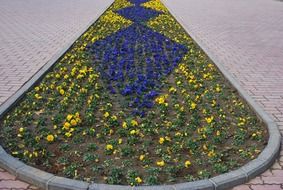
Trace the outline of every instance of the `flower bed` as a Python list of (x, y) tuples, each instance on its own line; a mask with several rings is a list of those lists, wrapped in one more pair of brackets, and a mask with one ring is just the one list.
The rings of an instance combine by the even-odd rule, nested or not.
[(167, 184), (208, 178), (234, 169), (257, 157), (266, 144), (268, 135), (266, 128), (249, 107), (239, 96), (235, 90), (224, 78), (215, 66), (186, 33), (159, 0), (116, 0), (112, 6), (89, 28), (45, 77), (21, 100), (16, 107), (3, 117), (0, 128), (0, 141), (9, 153), (31, 165), (55, 174), (76, 179), (101, 183), (138, 185), (143, 184)]

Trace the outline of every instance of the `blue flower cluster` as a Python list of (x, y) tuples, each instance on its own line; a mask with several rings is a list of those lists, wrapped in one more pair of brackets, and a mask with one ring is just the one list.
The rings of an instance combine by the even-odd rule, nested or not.
[(129, 0), (130, 2), (136, 5), (139, 5), (149, 1), (150, 0)]
[(144, 8), (140, 6), (131, 6), (133, 7), (129, 7), (116, 11), (119, 14), (132, 21), (137, 23), (138, 22), (144, 22), (150, 19), (151, 18), (158, 16), (161, 13), (147, 8)]
[(143, 0), (135, 0), (135, 6), (130, 8), (126, 8), (116, 11), (122, 15), (136, 22), (132, 24), (132, 25), (115, 33), (114, 34), (96, 42), (88, 47), (89, 50), (94, 57), (94, 61), (102, 78), (105, 82), (109, 91), (113, 94), (119, 94), (125, 97), (125, 101), (134, 114), (144, 116), (146, 108), (151, 108), (154, 104), (153, 100), (160, 92), (163, 78), (170, 74), (180, 61), (186, 52), (188, 51), (186, 47), (171, 40), (163, 35), (152, 30), (140, 22), (146, 20), (159, 14), (159, 12), (138, 6), (138, 3), (147, 2)]

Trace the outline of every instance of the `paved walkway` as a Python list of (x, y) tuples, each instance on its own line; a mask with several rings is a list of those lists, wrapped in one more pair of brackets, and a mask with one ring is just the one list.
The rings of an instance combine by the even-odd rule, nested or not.
[(0, 105), (13, 94), (40, 68), (57, 52), (63, 48), (71, 39), (80, 34), (82, 29), (88, 25), (94, 18), (101, 14), (103, 8), (113, 0), (54, 0), (50, 1), (46, 0), (0, 0)]
[[(164, 0), (168, 6), (180, 19), (188, 30), (209, 53), (214, 55), (239, 82), (243, 87), (272, 117), (278, 124), (283, 134), (283, 13), (283, 2), (272, 0), (187, 0)], [(96, 15), (96, 11), (106, 0), (55, 0), (51, 1), (41, 0), (0, 0), (0, 105), (6, 100), (59, 50), (82, 28)], [(273, 190), (283, 189), (283, 151), (281, 151), (281, 157), (268, 171), (245, 185), (233, 189), (242, 190), (259, 189)], [(4, 170), (0, 169), (0, 190), (21, 189), (33, 189), (36, 188), (18, 180)]]
[[(283, 134), (283, 1), (272, 0), (186, 0), (163, 0), (172, 13), (175, 14), (189, 32), (196, 40), (208, 53), (211, 57), (215, 57), (238, 81), (251, 97), (258, 102), (271, 117), (276, 121), (279, 126), (281, 134)], [(261, 189), (270, 190), (283, 189), (283, 152), (281, 147), (281, 155), (278, 161), (270, 169), (260, 176), (245, 185), (240, 186), (234, 189), (248, 190), (252, 189), (257, 190)]]
[[(0, 105), (2, 104), (22, 86), (34, 74), (59, 51), (74, 38), (98, 16), (104, 12), (104, 7), (112, 2), (112, 0), (54, 0), (50, 1), (46, 0), (0, 0)], [(7, 172), (0, 168), (0, 190), (33, 189), (36, 188), (18, 180)]]

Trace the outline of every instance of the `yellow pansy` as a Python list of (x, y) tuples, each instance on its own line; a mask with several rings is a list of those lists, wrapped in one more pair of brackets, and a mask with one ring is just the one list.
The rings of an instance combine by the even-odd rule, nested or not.
[(137, 183), (142, 183), (142, 179), (140, 177), (136, 177), (135, 180)]
[(132, 120), (131, 123), (132, 126), (138, 126), (138, 122), (136, 120)]
[(67, 130), (70, 130), (68, 129), (72, 126), (71, 125), (69, 122), (65, 122), (63, 128)]
[(72, 126), (76, 126), (77, 125), (77, 121), (74, 119), (72, 119), (70, 123), (71, 123)]
[(197, 105), (196, 103), (192, 102), (190, 106), (191, 109), (195, 109)]
[(143, 161), (145, 157), (145, 155), (140, 155), (139, 158), (140, 161)]
[(188, 160), (184, 162), (186, 163), (184, 164), (187, 169), (191, 164), (192, 163)]
[(107, 151), (112, 150), (113, 150), (113, 145), (109, 144), (106, 145), (106, 150), (109, 150)]
[(125, 122), (124, 123), (123, 121), (122, 126), (125, 130), (127, 127), (127, 123)]
[(110, 113), (109, 115), (109, 112), (105, 112), (103, 116), (106, 118), (109, 117)]
[(73, 135), (69, 132), (67, 132), (66, 131), (65, 136), (69, 138), (70, 137)]
[(60, 89), (59, 92), (62, 96), (63, 95), (65, 94), (65, 91), (62, 89)]
[(162, 137), (159, 138), (159, 143), (162, 144), (164, 143), (165, 139)]
[(206, 117), (205, 119), (208, 124), (209, 124), (213, 121), (214, 117), (212, 116), (210, 117)]
[(48, 142), (53, 142), (54, 140), (54, 136), (51, 134), (47, 136), (46, 139)]
[(163, 167), (165, 164), (165, 163), (162, 159), (161, 161), (157, 161), (156, 163), (158, 167), (159, 166)]

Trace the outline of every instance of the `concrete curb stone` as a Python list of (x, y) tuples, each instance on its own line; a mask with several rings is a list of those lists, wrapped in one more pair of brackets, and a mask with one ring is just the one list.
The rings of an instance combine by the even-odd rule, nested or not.
[(181, 183), (174, 185), (174, 190), (193, 190), (197, 189), (206, 190), (214, 190), (214, 185), (211, 181), (206, 179), (207, 180), (200, 180), (192, 182), (182, 183)]
[(8, 154), (4, 151), (5, 152), (0, 153), (0, 167), (6, 170), (11, 173), (11, 174), (16, 175), (18, 169), (19, 169), (26, 166), (25, 164), (12, 156)]
[(46, 188), (46, 185), (48, 181), (54, 177), (54, 175), (32, 167), (26, 165), (26, 166), (23, 167), (18, 169), (16, 173), (17, 173), (17, 177), (25, 181), (38, 187), (43, 189)]
[(88, 190), (133, 190), (133, 187), (129, 186), (118, 185), (114, 185), (100, 184), (99, 184), (94, 183), (90, 185)]
[(208, 180), (210, 181), (214, 184), (215, 188), (221, 190), (229, 188), (232, 186), (234, 186), (242, 184), (246, 182), (247, 182), (247, 175), (244, 170), (239, 169), (214, 177)]
[[(172, 185), (148, 186), (140, 186), (136, 187), (101, 184), (91, 184), (84, 182), (56, 176), (29, 166), (15, 158), (7, 154), (4, 149), (0, 146), (0, 166), (11, 173), (17, 175), (18, 178), (38, 186), (47, 190), (188, 190), (199, 189), (203, 190), (228, 189), (245, 182), (266, 170), (275, 160), (279, 154), (280, 148), (280, 134), (277, 126), (273, 120), (262, 110), (242, 88), (238, 83), (224, 68), (221, 63), (200, 40), (195, 37), (195, 35), (190, 33), (190, 35), (207, 54), (216, 65), (228, 81), (237, 89), (239, 93), (247, 102), (259, 117), (268, 126), (269, 138), (268, 144), (258, 158), (251, 161), (237, 170), (232, 171), (212, 178), (207, 180), (202, 180), (193, 182), (183, 183)], [(56, 62), (72, 45), (78, 37), (73, 40), (36, 73), (22, 88), (0, 107), (0, 117), (16, 104), (16, 103), (36, 82), (40, 80), (45, 73), (49, 71)], [(176, 18), (181, 25), (185, 26), (179, 18), (175, 15), (173, 11), (167, 6), (172, 15)], [(80, 33), (82, 34), (94, 21), (93, 21)], [(111, 5), (107, 5), (103, 11)], [(186, 26), (185, 29), (190, 28)]]
[(74, 180), (62, 177), (54, 176), (51, 180), (47, 182), (46, 186), (46, 190), (88, 190), (89, 185), (90, 184), (82, 181)]

